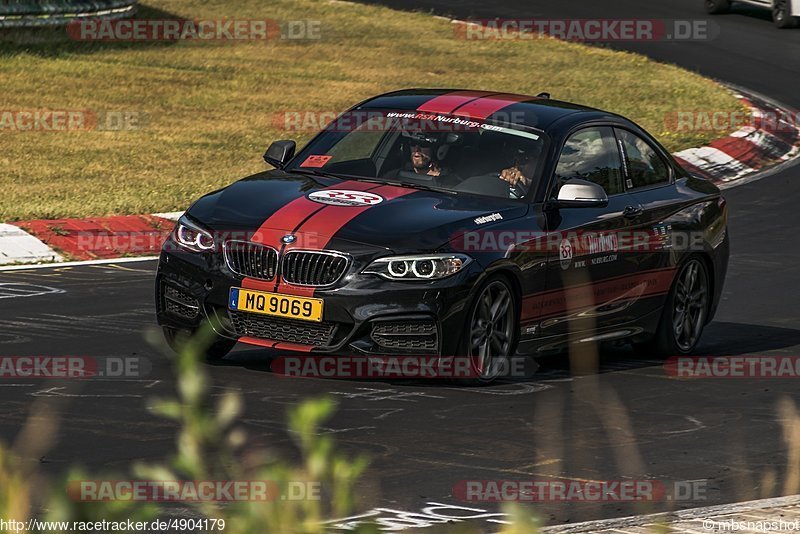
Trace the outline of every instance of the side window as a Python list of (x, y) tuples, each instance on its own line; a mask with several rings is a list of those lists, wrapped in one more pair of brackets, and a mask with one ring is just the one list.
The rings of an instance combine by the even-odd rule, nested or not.
[(627, 185), (629, 189), (668, 183), (670, 179), (670, 173), (668, 165), (664, 160), (648, 143), (638, 136), (628, 131), (619, 129), (616, 130), (625, 153), (628, 176)]
[(567, 140), (562, 150), (555, 173), (555, 186), (551, 194), (555, 198), (562, 184), (570, 179), (577, 178), (593, 182), (603, 187), (608, 196), (624, 192), (622, 165), (620, 154), (612, 128), (608, 127), (591, 127), (576, 132)]

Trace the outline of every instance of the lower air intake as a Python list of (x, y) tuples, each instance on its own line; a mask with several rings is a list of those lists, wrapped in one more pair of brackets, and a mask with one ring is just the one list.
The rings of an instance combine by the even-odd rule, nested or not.
[(328, 346), (331, 342), (336, 323), (324, 322), (319, 323), (294, 320), (236, 311), (229, 311), (231, 322), (236, 335), (320, 347)]
[(162, 308), (165, 312), (188, 319), (193, 319), (197, 317), (199, 313), (199, 301), (187, 293), (171, 286), (162, 284)]
[(396, 321), (385, 321), (373, 323), (371, 337), (374, 342), (384, 348), (408, 351), (417, 350), (426, 352), (438, 350), (438, 333), (436, 325), (430, 321), (419, 321), (400, 320)]

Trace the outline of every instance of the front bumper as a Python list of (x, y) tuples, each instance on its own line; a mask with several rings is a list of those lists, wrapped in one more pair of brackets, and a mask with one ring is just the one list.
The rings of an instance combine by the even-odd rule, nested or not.
[[(386, 280), (376, 275), (359, 274), (371, 258), (353, 262), (347, 274), (333, 287), (316, 290), (313, 296), (324, 300), (323, 322), (319, 323), (227, 310), (229, 288), (242, 286), (242, 277), (231, 272), (220, 254), (188, 252), (173, 247), (162, 249), (156, 280), (156, 297), (157, 319), (160, 325), (195, 331), (205, 320), (209, 322), (220, 336), (236, 339), (242, 342), (284, 350), (354, 355), (391, 355), (413, 354), (456, 355), (464, 325), (472, 288), (482, 272), (480, 266), (474, 261), (460, 273), (442, 280), (427, 282), (402, 282)], [(284, 292), (291, 293), (292, 285), (283, 284)]]

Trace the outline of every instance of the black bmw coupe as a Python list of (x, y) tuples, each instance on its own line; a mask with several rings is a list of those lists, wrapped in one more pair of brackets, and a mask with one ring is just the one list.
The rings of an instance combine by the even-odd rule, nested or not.
[(424, 355), (441, 358), (469, 356), (479, 379), (490, 381), (513, 355), (537, 355), (581, 343), (624, 340), (666, 356), (692, 352), (716, 309), (724, 282), (729, 252), (726, 203), (716, 185), (687, 173), (653, 137), (622, 116), (548, 98), (478, 91), (416, 89), (380, 95), (350, 108), (297, 152), (294, 141), (274, 141), (263, 158), (276, 169), (250, 176), (198, 199), (180, 219), (161, 253), (156, 283), (157, 317), (170, 343), (210, 322), (216, 335), (207, 357), (221, 358), (239, 342), (285, 351), (339, 355)]

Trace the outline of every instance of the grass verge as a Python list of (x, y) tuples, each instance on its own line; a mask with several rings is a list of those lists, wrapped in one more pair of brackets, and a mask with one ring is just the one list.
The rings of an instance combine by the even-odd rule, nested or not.
[(184, 209), (195, 197), (265, 168), (260, 156), (271, 140), (292, 137), (303, 143), (312, 131), (288, 132), (276, 121), (282, 111), (339, 112), (362, 99), (381, 92), (408, 87), (458, 87), (534, 94), (547, 90), (556, 97), (625, 114), (660, 138), (671, 151), (700, 145), (726, 132), (671, 132), (665, 117), (677, 110), (739, 110), (739, 103), (717, 84), (673, 66), (659, 64), (637, 55), (548, 39), (529, 41), (468, 41), (455, 38), (451, 22), (423, 14), (402, 13), (379, 7), (315, 0), (242, 0), (234, 5), (223, 0), (145, 0), (140, 18), (318, 20), (320, 40), (291, 40), (120, 44), (73, 42), (23, 47), (9, 44), (0, 45), (0, 78), (3, 84), (3, 110), (89, 110), (94, 113), (123, 112), (146, 118), (135, 131), (19, 132), (0, 127), (0, 221), (77, 216), (148, 213)]

